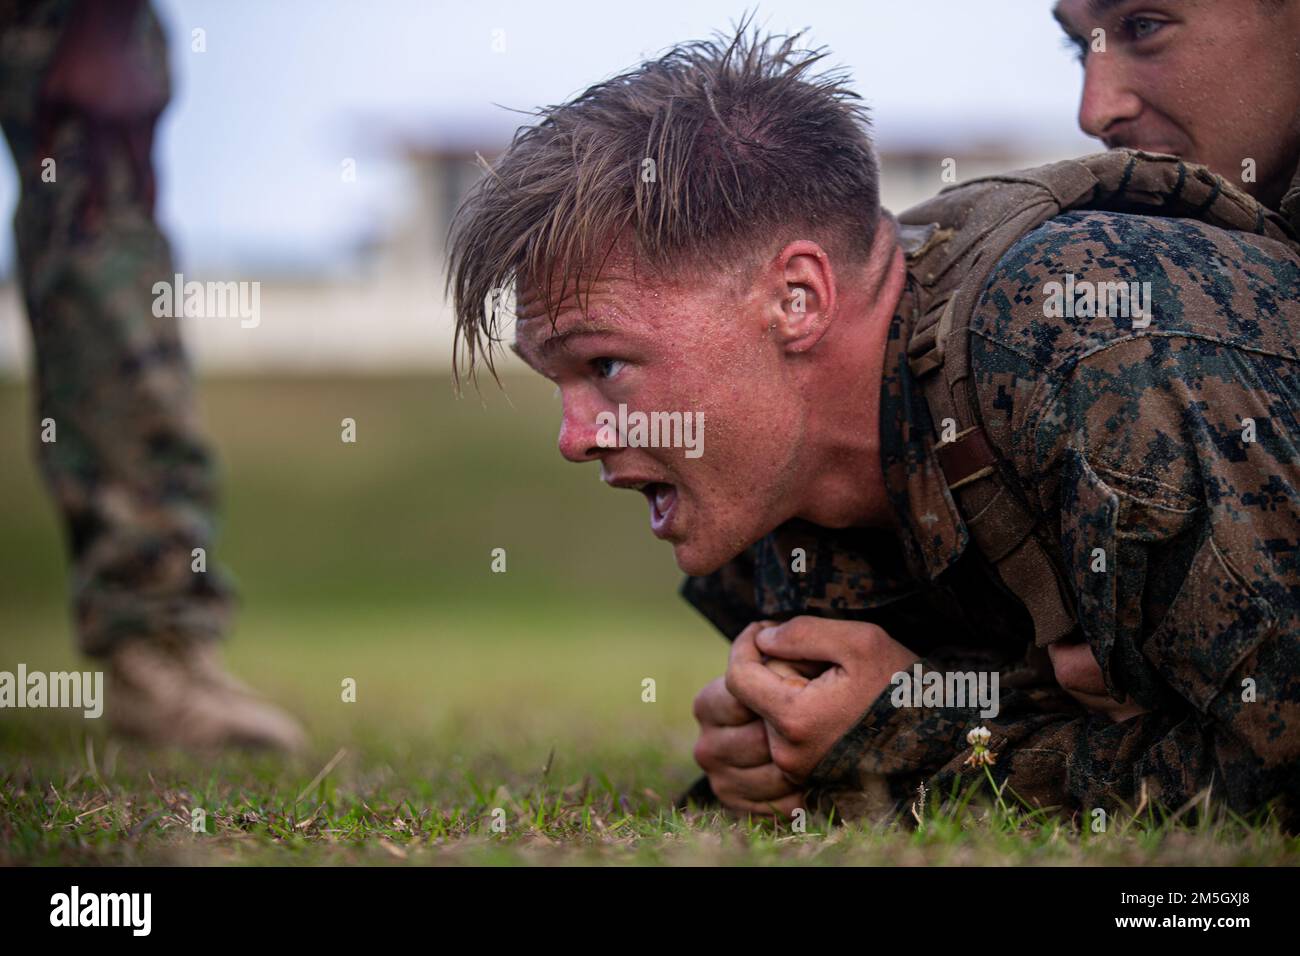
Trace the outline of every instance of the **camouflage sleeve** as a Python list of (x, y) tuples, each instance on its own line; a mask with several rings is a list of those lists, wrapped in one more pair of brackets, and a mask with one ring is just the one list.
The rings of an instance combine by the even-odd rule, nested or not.
[(755, 599), (753, 554), (751, 548), (710, 575), (686, 577), (680, 589), (681, 596), (702, 614), (730, 640), (734, 640), (747, 625), (760, 618)]
[[(965, 766), (967, 730), (982, 722), (992, 733), (993, 775), (1033, 806), (1112, 810), (1147, 798), (1176, 809), (1208, 788), (1238, 812), (1250, 812), (1280, 796), (1282, 818), (1296, 825), (1300, 777), (1300, 429), (1300, 365), (1295, 346), (1300, 318), (1300, 267), (1294, 254), (1266, 240), (1224, 233), (1200, 225), (1091, 214), (1049, 224), (1010, 252), (985, 293), (986, 320), (973, 326), (972, 366), (982, 369), (990, 401), (1012, 405), (1007, 433), (995, 437), (1038, 495), (1043, 512), (1059, 524), (1062, 551), (1073, 580), (1081, 628), (1115, 697), (1131, 694), (1149, 712), (1121, 723), (1084, 713), (1056, 688), (1004, 690), (997, 718), (981, 720), (974, 708), (896, 709), (884, 694), (817, 768), (817, 784), (897, 801), (927, 778), (936, 789), (984, 770)], [(1126, 317), (1044, 318), (1040, 288), (1071, 267), (1092, 282), (1149, 280), (1156, 290), (1152, 322), (1141, 328)], [(926, 667), (949, 671), (955, 662), (927, 658)]]
[[(1199, 791), (1197, 769), (1184, 763), (1181, 742), (1187, 734), (1197, 736), (1196, 719), (1179, 713), (1151, 712), (1117, 724), (1102, 716), (1089, 714), (1059, 687), (1046, 684), (1001, 691), (997, 717), (983, 718), (978, 705), (924, 708), (896, 707), (886, 691), (825, 757), (810, 779), (815, 801), (833, 803), (842, 817), (876, 816), (895, 812), (917, 797), (923, 787), (935, 795), (949, 796), (984, 778), (984, 768), (970, 760), (973, 750), (966, 737), (975, 727), (987, 727), (995, 762), (988, 770), (996, 784), (1009, 783), (1009, 794), (1027, 808), (1085, 812), (1098, 806), (1110, 813), (1122, 805), (1137, 805), (1145, 781), (1148, 798), (1178, 805)], [(945, 675), (968, 669), (971, 663), (933, 656), (922, 659), (923, 674)]]

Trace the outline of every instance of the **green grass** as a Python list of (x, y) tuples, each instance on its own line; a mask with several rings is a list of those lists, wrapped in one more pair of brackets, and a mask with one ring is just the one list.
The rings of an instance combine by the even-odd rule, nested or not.
[[(237, 573), (244, 605), (227, 651), (232, 669), (303, 719), (312, 738), (311, 754), (292, 760), (234, 754), (216, 760), (142, 748), (110, 737), (104, 724), (53, 711), (0, 711), (0, 863), (489, 864), (578, 863), (1296, 864), (1300, 843), (1263, 824), (1218, 817), (1165, 819), (1151, 807), (1095, 835), (1081, 822), (1022, 812), (1008, 793), (1003, 811), (983, 785), (927, 806), (920, 819), (866, 827), (813, 818), (805, 830), (671, 809), (672, 798), (693, 781), (691, 701), (698, 688), (725, 669), (726, 643), (675, 595), (679, 577), (666, 547), (649, 536), (642, 499), (601, 488), (593, 468), (564, 464), (553, 447), (558, 408), (544, 382), (509, 382), (510, 404), (494, 391), (455, 402), (446, 381), (409, 379), (211, 381), (203, 387), (208, 424), (222, 452), (227, 517), (218, 556)], [(5, 444), (0, 483), (0, 669), (67, 670), (78, 663), (65, 615), (63, 559), (54, 516), (36, 481), (24, 388), (0, 385), (0, 428)], [(359, 421), (358, 445), (338, 442), (338, 421), (348, 415)], [(493, 547), (507, 548), (508, 573), (489, 571)], [(357, 681), (357, 702), (343, 703), (339, 687), (346, 676)], [(642, 679), (656, 680), (657, 700), (642, 702)], [(194, 807), (207, 813), (204, 832), (190, 829)]]

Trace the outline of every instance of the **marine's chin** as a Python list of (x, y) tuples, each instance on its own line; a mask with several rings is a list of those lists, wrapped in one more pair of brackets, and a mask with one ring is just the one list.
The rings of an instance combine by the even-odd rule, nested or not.
[(675, 562), (682, 572), (691, 576), (704, 576), (713, 573), (741, 554), (748, 545), (743, 543), (738, 545), (734, 541), (725, 541), (716, 536), (690, 534), (673, 542)]
[(674, 547), (674, 557), (677, 565), (684, 574), (692, 576), (704, 576), (712, 573), (725, 564), (725, 560), (708, 559), (699, 555), (691, 546), (689, 542), (675, 542)]

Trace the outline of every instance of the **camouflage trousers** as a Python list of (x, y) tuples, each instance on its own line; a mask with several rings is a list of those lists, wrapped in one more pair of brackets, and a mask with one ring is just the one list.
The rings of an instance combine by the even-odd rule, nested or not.
[[(154, 127), (168, 96), (166, 50), (161, 28), (145, 3), (124, 21), (138, 86), (153, 90), (156, 104), (140, 112), (106, 97), (106, 110), (79, 108), (75, 102), (51, 100), (49, 77), (75, 5), (65, 0), (14, 3), (0, 1), (0, 122), (18, 170), (21, 193), (14, 220), (19, 275), (34, 346), (35, 444), (42, 474), (58, 508), (70, 550), (70, 588), (77, 635), (84, 652), (102, 655), (123, 639), (189, 640), (219, 637), (226, 629), (234, 596), (221, 571), (207, 560), (214, 533), (215, 463), (200, 430), (192, 379), (174, 319), (153, 316), (153, 284), (174, 274), (170, 247), (154, 219), (151, 151)], [(117, 90), (117, 75), (102, 77), (106, 89)]]

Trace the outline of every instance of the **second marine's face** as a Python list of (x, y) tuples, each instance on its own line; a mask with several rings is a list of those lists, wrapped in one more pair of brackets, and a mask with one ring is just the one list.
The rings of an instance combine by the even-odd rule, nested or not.
[(1272, 207), (1278, 203), (1295, 171), (1300, 148), (1300, 2), (1296, 0), (1060, 0), (1053, 13), (1078, 53), (1085, 72), (1078, 119), (1081, 130), (1102, 140), (1108, 148), (1127, 147), (1172, 154), (1203, 164)]

